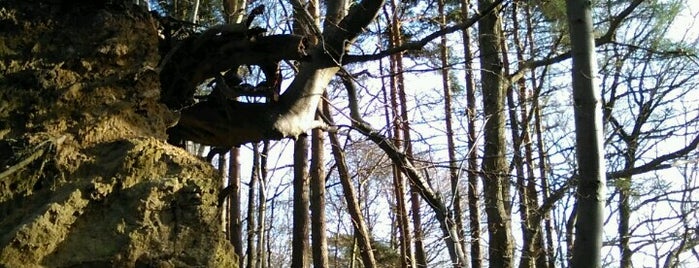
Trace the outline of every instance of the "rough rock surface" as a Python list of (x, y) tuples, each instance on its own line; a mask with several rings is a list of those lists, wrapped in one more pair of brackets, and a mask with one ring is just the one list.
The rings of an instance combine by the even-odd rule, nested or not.
[(156, 22), (145, 12), (132, 7), (84, 6), (85, 1), (47, 1), (17, 1), (4, 1), (0, 9), (0, 267), (234, 267), (232, 249), (220, 227), (217, 200), (219, 180), (210, 165), (180, 149), (167, 144), (165, 130), (176, 122), (177, 116), (158, 101), (160, 92), (159, 76), (150, 67), (157, 66), (159, 58)]

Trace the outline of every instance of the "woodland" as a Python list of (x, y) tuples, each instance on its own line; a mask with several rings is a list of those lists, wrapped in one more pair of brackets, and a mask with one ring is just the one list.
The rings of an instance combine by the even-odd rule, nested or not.
[(699, 19), (699, 4), (677, 0), (280, 0), (111, 0), (89, 1), (49, 0), (0, 0), (0, 267), (504, 267), (536, 268), (569, 267), (699, 267)]

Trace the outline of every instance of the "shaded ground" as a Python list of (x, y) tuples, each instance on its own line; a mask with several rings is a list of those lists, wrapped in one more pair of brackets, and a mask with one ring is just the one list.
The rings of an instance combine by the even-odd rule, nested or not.
[(160, 91), (159, 75), (148, 68), (157, 66), (159, 61), (157, 23), (145, 12), (136, 8), (27, 3), (23, 1), (6, 1), (0, 9), (0, 267), (46, 266), (51, 267), (101, 266), (124, 267), (186, 267), (191, 266), (232, 267), (232, 250), (220, 229), (217, 199), (219, 185), (215, 173), (208, 164), (165, 142), (165, 129), (176, 122), (178, 116), (158, 102)]

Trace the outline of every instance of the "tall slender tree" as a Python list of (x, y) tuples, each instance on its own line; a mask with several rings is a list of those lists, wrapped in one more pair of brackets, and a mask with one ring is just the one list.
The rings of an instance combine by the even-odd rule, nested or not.
[(294, 148), (294, 155), (293, 210), (292, 254), (291, 268), (304, 268), (310, 266), (307, 259), (309, 246), (308, 240), (309, 234), (309, 213), (308, 170), (308, 136), (302, 135), (295, 141)]
[[(439, 55), (441, 66), (441, 72), (442, 86), (444, 97), (444, 120), (446, 128), (447, 150), (449, 165), (449, 170), (450, 184), (455, 223), (459, 237), (452, 238), (465, 247), (462, 208), (460, 178), (460, 166), (456, 157), (456, 149), (454, 135), (452, 101), (452, 87), (450, 79), (451, 71), (450, 73), (449, 50), (448, 41), (445, 35), (440, 38)], [(438, 0), (439, 26), (442, 30), (446, 28), (446, 23), (445, 0)], [(454, 267), (465, 267), (467, 260), (452, 259)]]
[[(402, 53), (397, 53), (389, 56), (389, 85), (388, 89), (390, 98), (391, 115), (387, 115), (391, 120), (394, 147), (395, 146), (402, 149), (409, 145), (406, 135), (410, 131), (404, 131), (407, 127), (402, 114), (404, 104), (401, 100), (402, 93), (404, 94)], [(401, 267), (411, 267), (415, 265), (411, 248), (413, 239), (410, 230), (410, 223), (408, 215), (407, 203), (405, 199), (405, 179), (399, 167), (393, 164), (393, 182), (397, 221), (400, 238)], [(387, 7), (384, 7), (384, 15), (389, 22), (388, 29), (388, 42), (391, 47), (397, 47), (402, 43), (401, 38), (401, 26), (399, 2), (393, 0), (389, 1), (390, 13)]]
[(257, 261), (257, 254), (255, 239), (257, 234), (256, 215), (255, 211), (257, 211), (256, 200), (256, 192), (255, 190), (258, 185), (259, 175), (259, 158), (260, 156), (258, 143), (253, 143), (253, 153), (251, 177), (248, 187), (248, 196), (247, 219), (247, 233), (246, 266), (248, 268), (254, 268)]
[(572, 78), (576, 136), (576, 154), (579, 178), (576, 196), (577, 200), (577, 219), (575, 225), (575, 237), (571, 267), (601, 267), (601, 254), (604, 212), (606, 176), (604, 162), (602, 114), (600, 93), (596, 83), (597, 68), (594, 48), (595, 44), (592, 19), (592, 2), (585, 0), (567, 0), (567, 11), (571, 45), (572, 65)]
[[(529, 129), (532, 116), (528, 108), (528, 93), (526, 77), (523, 76), (516, 80), (514, 84), (508, 88), (507, 96), (510, 116), (514, 154), (513, 161), (517, 176), (517, 187), (519, 194), (519, 202), (523, 241), (522, 252), (519, 263), (519, 268), (534, 267), (544, 267), (548, 265), (543, 247), (542, 231), (538, 208), (539, 204), (533, 165), (533, 152)], [(524, 40), (519, 32), (530, 30), (526, 27), (522, 27), (520, 20), (521, 16), (527, 19), (527, 13), (522, 14), (521, 10), (526, 7), (515, 1), (511, 9), (511, 19), (513, 28), (512, 35), (512, 42), (515, 49), (518, 68), (522, 68), (525, 60), (525, 45)], [(532, 43), (526, 44), (531, 47)]]
[[(485, 146), (482, 164), (485, 210), (487, 217), (489, 240), (488, 253), (489, 267), (513, 268), (514, 240), (512, 235), (509, 208), (509, 185), (508, 166), (506, 158), (505, 121), (505, 91), (507, 81), (504, 76), (501, 42), (504, 37), (501, 27), (501, 15), (495, 11), (484, 16), (478, 23), (479, 35), (480, 54), (483, 106), (486, 119), (484, 133), (484, 140)], [(494, 1), (486, 0), (478, 0), (478, 6), (481, 11), (491, 5)]]
[[(365, 267), (377, 267), (376, 261), (371, 243), (370, 231), (363, 217), (356, 193), (355, 188), (351, 182), (349, 171), (345, 158), (337, 133), (333, 132), (328, 132), (331, 149), (333, 155), (337, 166), (338, 176), (343, 190), (343, 194), (352, 223), (354, 237), (356, 237), (362, 261)], [(350, 90), (354, 87), (350, 78), (342, 75), (343, 84)], [(326, 112), (326, 117), (330, 122), (334, 122), (332, 115)], [(329, 104), (323, 101), (324, 110), (329, 112)]]
[[(479, 190), (478, 171), (478, 165), (477, 161), (478, 155), (476, 131), (476, 99), (475, 95), (476, 91), (473, 69), (473, 54), (471, 50), (471, 32), (469, 27), (462, 30), (465, 71), (465, 91), (466, 99), (467, 139), (468, 150), (467, 157), (467, 198), (469, 215), (470, 251), (471, 262), (470, 264), (472, 268), (478, 268), (482, 267), (482, 258), (480, 240), (480, 208), (478, 194)], [(462, 0), (460, 7), (464, 21), (467, 19), (471, 2), (470, 0)]]
[(240, 204), (241, 206), (240, 193), (240, 181), (241, 177), (240, 162), (240, 149), (235, 147), (230, 150), (229, 161), (228, 188), (230, 187), (230, 193), (228, 196), (228, 229), (229, 239), (234, 248), (234, 252), (238, 260), (238, 264), (242, 266), (243, 256), (242, 227)]
[(258, 219), (257, 233), (258, 238), (256, 247), (257, 251), (256, 256), (257, 256), (256, 267), (261, 268), (267, 267), (267, 262), (268, 254), (265, 243), (268, 241), (267, 222), (267, 194), (268, 178), (269, 174), (268, 169), (268, 163), (270, 147), (270, 142), (266, 140), (262, 142), (262, 150), (260, 154), (260, 171), (258, 191), (258, 211), (257, 215)]
[[(400, 106), (400, 117), (399, 124), (403, 139), (403, 145), (406, 155), (410, 158), (414, 158), (413, 151), (410, 119), (408, 115), (408, 103), (406, 95), (406, 86), (404, 74), (404, 65), (402, 53), (397, 53), (393, 58), (395, 61), (395, 68), (393, 75), (395, 78), (395, 86), (397, 86), (398, 102)], [(414, 184), (409, 183), (410, 203), (410, 212), (412, 220), (412, 241), (414, 251), (412, 265), (416, 267), (427, 267), (427, 258), (423, 241), (424, 237), (422, 229), (422, 214), (420, 210), (421, 204), (419, 195), (419, 191)], [(394, 23), (392, 23), (391, 33), (393, 42), (390, 43), (394, 46), (400, 46), (403, 42), (400, 33), (400, 24), (398, 16), (394, 14)]]
[[(228, 229), (229, 239), (233, 246), (239, 266), (243, 264), (243, 250), (241, 212), (240, 208), (241, 204), (240, 181), (241, 177), (240, 154), (240, 149), (233, 146), (229, 152), (229, 162), (228, 187), (230, 187), (230, 193), (228, 196)], [(243, 0), (222, 0), (226, 23), (241, 23), (242, 21), (247, 2)]]
[[(311, 155), (310, 178), (310, 193), (311, 217), (313, 263), (315, 267), (329, 267), (328, 257), (326, 233), (325, 204), (325, 179), (324, 156), (324, 146), (323, 131), (319, 129), (312, 130), (311, 141)], [(322, 104), (319, 104), (319, 113), (322, 113)]]

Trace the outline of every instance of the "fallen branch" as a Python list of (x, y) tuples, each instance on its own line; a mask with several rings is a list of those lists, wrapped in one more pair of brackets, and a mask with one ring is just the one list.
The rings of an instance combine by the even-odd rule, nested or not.
[(26, 167), (38, 159), (46, 153), (51, 148), (61, 144), (65, 140), (66, 136), (62, 136), (57, 138), (53, 138), (40, 143), (32, 149), (33, 153), (28, 156), (18, 163), (12, 166), (0, 173), (0, 180), (1, 180), (22, 169)]

